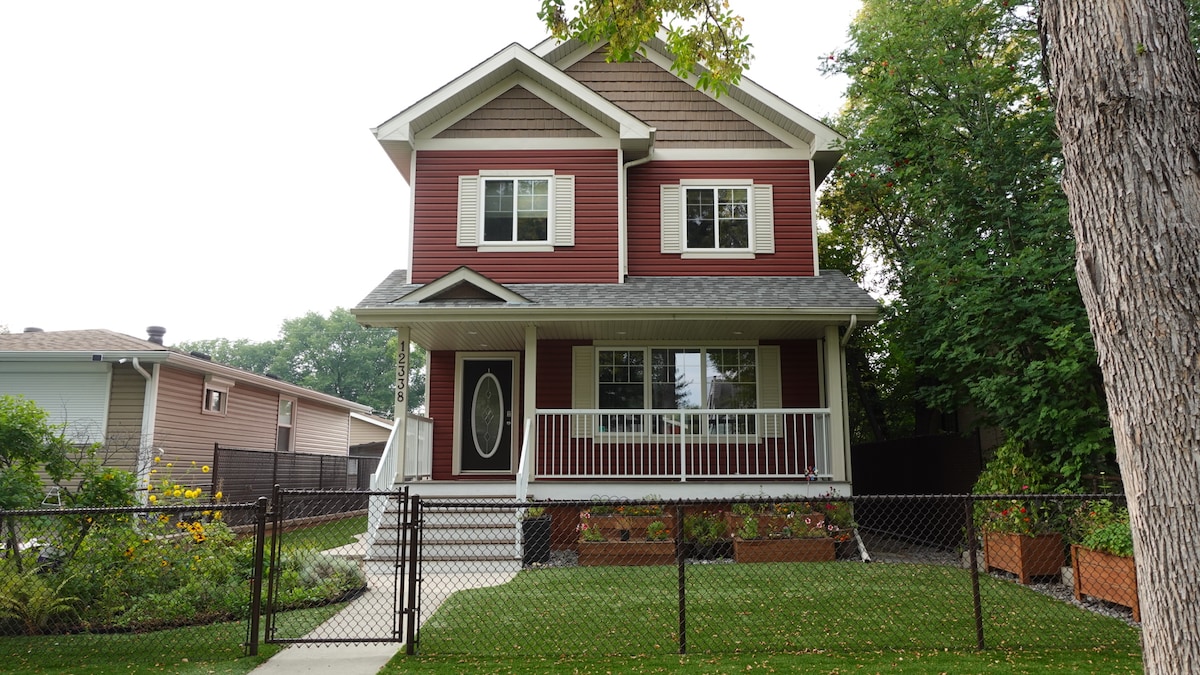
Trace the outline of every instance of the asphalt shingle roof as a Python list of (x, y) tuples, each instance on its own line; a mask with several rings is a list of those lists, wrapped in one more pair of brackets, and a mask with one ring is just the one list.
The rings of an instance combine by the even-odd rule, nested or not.
[(0, 351), (56, 352), (61, 351), (168, 351), (168, 348), (163, 345), (104, 329), (79, 330), (42, 332), (26, 332), (7, 334), (0, 334)]
[(396, 270), (358, 304), (357, 309), (399, 308), (419, 306), (496, 307), (504, 304), (551, 309), (661, 307), (706, 309), (739, 308), (777, 309), (782, 308), (825, 308), (873, 313), (879, 309), (879, 303), (853, 281), (837, 270), (822, 270), (821, 275), (813, 277), (743, 277), (733, 276), (631, 277), (623, 284), (504, 284), (506, 288), (528, 299), (530, 304), (504, 303), (494, 300), (472, 299), (434, 300), (421, 303), (400, 300), (423, 285), (406, 284), (406, 270)]

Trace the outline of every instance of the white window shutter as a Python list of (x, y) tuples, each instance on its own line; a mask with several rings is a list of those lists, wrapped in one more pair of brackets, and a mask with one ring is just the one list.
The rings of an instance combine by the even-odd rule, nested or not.
[(676, 183), (675, 185), (660, 185), (661, 252), (669, 254), (674, 253), (682, 253), (683, 248), (682, 235), (682, 219), (680, 201), (681, 187)]
[[(772, 409), (783, 408), (780, 347), (776, 345), (758, 346), (757, 374), (759, 379), (759, 400), (758, 404), (760, 408)], [(783, 426), (782, 420), (779, 415), (767, 415), (761, 430), (764, 437), (780, 437)]]
[(478, 225), (479, 211), (479, 178), (475, 176), (459, 176), (458, 201), (457, 246), (474, 247), (479, 245), (479, 229)]
[(755, 235), (754, 253), (775, 253), (773, 206), (773, 195), (772, 186), (768, 184), (754, 184), (753, 189), (753, 223)]
[(554, 217), (552, 242), (555, 247), (561, 246), (566, 247), (574, 246), (575, 204), (575, 177), (570, 175), (555, 175), (554, 180)]
[[(596, 387), (594, 361), (594, 348), (590, 346), (574, 346), (572, 354), (573, 361), (572, 374), (572, 409), (595, 409), (595, 391)], [(592, 419), (581, 423), (580, 417), (572, 417), (571, 436), (575, 438), (586, 438), (591, 437)]]

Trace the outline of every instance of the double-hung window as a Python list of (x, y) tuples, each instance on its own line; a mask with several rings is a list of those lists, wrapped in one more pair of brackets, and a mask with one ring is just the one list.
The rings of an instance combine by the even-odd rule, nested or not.
[[(664, 434), (735, 433), (754, 433), (755, 422), (753, 414), (739, 414), (733, 411), (758, 408), (758, 364), (756, 348), (750, 347), (709, 348), (649, 348), (597, 348), (597, 401), (599, 409), (674, 411), (651, 414), (602, 414), (599, 419), (599, 432), (642, 431)], [(687, 410), (732, 411), (727, 413), (687, 414)]]
[(484, 243), (511, 242), (518, 243), (522, 242), (547, 243), (549, 236), (550, 182), (549, 178), (484, 178), (483, 183), (484, 202), (483, 209), (483, 239)]
[(749, 192), (748, 188), (695, 187), (685, 187), (685, 249), (710, 249), (750, 251)]

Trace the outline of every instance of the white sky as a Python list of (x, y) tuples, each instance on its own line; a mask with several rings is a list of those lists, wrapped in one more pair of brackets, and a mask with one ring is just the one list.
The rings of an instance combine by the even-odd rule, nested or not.
[[(274, 340), (284, 319), (356, 305), (392, 269), (407, 267), (408, 188), (368, 131), (514, 41), (531, 48), (547, 36), (536, 15), (540, 0), (352, 0), (318, 3), (301, 0), (111, 0), (47, 0), (0, 2), (0, 326), (16, 333), (29, 325), (51, 330), (105, 328), (143, 338), (148, 324), (167, 327), (166, 343), (213, 338)], [(756, 48), (748, 77), (817, 118), (837, 112), (845, 82), (818, 75), (819, 56), (841, 46), (859, 0), (732, 0)]]

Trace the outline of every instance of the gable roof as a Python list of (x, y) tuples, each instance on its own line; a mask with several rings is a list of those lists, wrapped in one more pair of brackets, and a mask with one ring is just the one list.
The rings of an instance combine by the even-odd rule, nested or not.
[(225, 365), (150, 341), (103, 329), (80, 330), (0, 334), (0, 362), (59, 362), (84, 361), (116, 362), (137, 359), (139, 363), (152, 364), (159, 363), (183, 370), (208, 375), (214, 375), (350, 411), (370, 413), (371, 407), (252, 372)]
[(508, 91), (514, 83), (532, 83), (561, 99), (564, 104), (579, 111), (582, 117), (594, 122), (620, 141), (622, 148), (635, 152), (649, 149), (654, 129), (518, 44), (513, 43), (491, 57), (388, 120), (372, 131), (405, 179), (410, 180), (410, 160), (418, 134), (455, 111), (471, 104), (476, 107)]
[[(749, 77), (743, 76), (737, 85), (730, 86), (726, 95), (718, 100), (713, 94), (697, 89), (698, 76), (694, 74), (683, 80), (698, 94), (711, 98), (724, 105), (754, 114), (768, 125), (809, 144), (816, 170), (814, 176), (818, 185), (827, 176), (842, 154), (841, 148), (844, 138), (839, 132), (758, 84)], [(564, 71), (604, 45), (590, 45), (577, 40), (558, 41), (554, 38), (548, 38), (534, 47), (532, 52)], [(674, 58), (663, 39), (656, 37), (643, 44), (642, 55), (678, 78), (671, 68)], [(703, 72), (703, 65), (696, 68)]]

